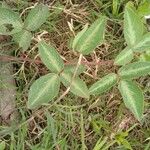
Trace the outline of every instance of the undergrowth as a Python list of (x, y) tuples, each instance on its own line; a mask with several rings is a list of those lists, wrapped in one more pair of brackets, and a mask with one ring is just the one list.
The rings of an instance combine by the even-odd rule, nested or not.
[[(150, 119), (149, 115), (150, 85), (149, 86), (150, 80), (149, 76), (138, 79), (141, 84), (145, 94), (146, 104), (145, 113), (146, 119), (141, 125), (126, 108), (116, 87), (113, 87), (113, 89), (105, 94), (98, 97), (93, 96), (88, 100), (80, 98), (70, 93), (65, 96), (62, 100), (57, 103), (53, 101), (37, 110), (32, 110), (27, 109), (26, 105), (28, 97), (28, 89), (36, 79), (48, 73), (48, 69), (43, 64), (38, 55), (37, 45), (37, 40), (39, 36), (46, 41), (55, 45), (66, 64), (76, 63), (78, 60), (77, 54), (70, 50), (70, 46), (71, 40), (68, 43), (68, 39), (72, 39), (76, 33), (78, 33), (86, 23), (90, 24), (93, 23), (100, 14), (106, 15), (109, 19), (107, 24), (105, 41), (104, 44), (96, 48), (95, 52), (85, 57), (87, 70), (79, 77), (87, 81), (87, 85), (91, 85), (97, 79), (117, 70), (117, 66), (113, 66), (111, 60), (115, 58), (120, 51), (125, 47), (125, 41), (123, 35), (123, 9), (128, 0), (119, 1), (119, 10), (115, 9), (115, 4), (108, 0), (86, 0), (82, 1), (78, 0), (74, 1), (68, 0), (65, 1), (61, 0), (55, 1), (41, 1), (49, 6), (51, 14), (45, 24), (44, 24), (34, 33), (34, 37), (28, 51), (22, 52), (14, 42), (7, 43), (14, 51), (13, 56), (11, 59), (14, 66), (14, 76), (17, 86), (17, 93), (16, 108), (20, 114), (19, 120), (17, 124), (15, 123), (10, 126), (1, 125), (0, 127), (1, 147), (5, 142), (6, 149), (15, 150), (31, 149), (32, 150), (51, 150), (55, 149), (60, 150), (69, 150), (67, 149), (84, 150), (102, 150), (106, 149), (115, 150), (123, 150), (127, 149), (140, 150), (150, 150)], [(25, 1), (21, 0), (17, 1), (13, 0), (14, 1), (7, 1), (7, 3), (11, 8), (20, 13), (24, 12), (23, 17), (27, 16), (28, 9), (38, 1)], [(61, 85), (59, 96), (63, 94), (65, 87)], [(138, 7), (140, 1), (136, 0), (132, 2)], [(96, 65), (98, 58), (104, 61)], [(5, 59), (10, 59), (9, 56)], [(50, 109), (45, 109), (47, 107)]]

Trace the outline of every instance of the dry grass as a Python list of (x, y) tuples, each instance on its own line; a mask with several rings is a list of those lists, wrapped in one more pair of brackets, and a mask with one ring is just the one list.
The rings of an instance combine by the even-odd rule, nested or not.
[[(110, 91), (99, 97), (90, 97), (89, 101), (77, 97), (69, 93), (57, 103), (53, 101), (37, 110), (27, 110), (26, 105), (28, 94), (28, 90), (31, 84), (39, 77), (48, 73), (48, 71), (39, 58), (36, 45), (39, 37), (53, 44), (60, 53), (66, 64), (77, 63), (78, 59), (78, 54), (72, 51), (69, 46), (72, 39), (77, 32), (81, 30), (86, 23), (91, 23), (101, 14), (105, 14), (112, 19), (108, 19), (105, 44), (97, 48), (93, 54), (84, 57), (81, 62), (86, 65), (87, 69), (80, 77), (85, 80), (88, 86), (103, 76), (111, 72), (116, 72), (118, 68), (113, 65), (113, 60), (120, 50), (121, 51), (125, 46), (125, 42), (123, 38), (122, 28), (122, 15), (116, 17), (111, 14), (112, 2), (105, 0), (101, 1), (87, 0), (81, 1), (65, 0), (54, 1), (45, 0), (44, 3), (48, 4), (52, 14), (48, 21), (41, 27), (39, 31), (35, 33), (30, 49), (26, 52), (19, 51), (14, 43), (12, 47), (15, 51), (14, 56), (9, 57), (7, 56), (0, 57), (0, 59), (4, 61), (10, 59), (14, 64), (15, 72), (14, 76), (18, 87), (17, 104), (17, 108), (20, 114), (20, 122), (16, 125), (10, 127), (2, 126), (0, 132), (1, 140), (6, 142), (7, 149), (14, 149), (18, 150), (27, 149), (51, 150), (55, 149), (60, 150), (74, 149), (78, 150), (82, 149), (85, 150), (87, 149), (92, 150), (99, 138), (103, 139), (107, 137), (105, 144), (106, 146), (113, 145), (108, 149), (113, 150), (122, 150), (126, 148), (116, 142), (119, 137), (126, 139), (135, 150), (143, 150), (147, 146), (150, 133), (149, 119), (148, 115), (149, 101), (149, 93), (146, 93), (146, 108), (147, 121), (140, 125), (129, 112), (125, 107), (123, 103), (120, 95), (116, 87), (115, 87)], [(38, 1), (27, 2), (23, 1), (17, 2), (15, 1), (8, 4), (16, 8), (17, 8), (20, 13), (26, 10), (23, 15), (23, 18), (26, 14), (27, 8), (32, 6)], [(149, 77), (141, 78), (139, 82), (143, 84), (142, 89), (150, 88), (147, 84), (149, 81)], [(61, 86), (60, 96), (65, 92), (65, 87)], [(125, 2), (121, 3), (121, 8), (123, 8)]]

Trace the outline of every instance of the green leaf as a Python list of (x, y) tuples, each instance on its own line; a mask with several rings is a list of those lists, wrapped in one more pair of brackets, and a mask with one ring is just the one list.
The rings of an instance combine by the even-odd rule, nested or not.
[(116, 58), (115, 59), (115, 63), (114, 61), (115, 65), (121, 65), (119, 66), (124, 65), (128, 63), (132, 61), (131, 60), (134, 58), (133, 51), (130, 49), (132, 48), (127, 47), (119, 53), (119, 56), (118, 54)]
[(149, 0), (145, 1), (145, 2), (140, 4), (138, 8), (138, 11), (139, 15), (143, 17), (143, 16), (150, 15), (150, 4)]
[(21, 23), (22, 22), (20, 17), (19, 14), (11, 10), (12, 9), (4, 8), (0, 7), (0, 22), (1, 26), (3, 24), (15, 24), (16, 25)]
[(150, 73), (150, 62), (135, 62), (130, 64), (129, 64), (120, 68), (118, 72), (118, 74), (119, 74), (121, 78), (126, 79), (131, 79), (136, 78), (147, 75)]
[(119, 141), (124, 147), (125, 148), (129, 150), (133, 150), (130, 144), (125, 138), (121, 137), (120, 136)]
[[(5, 29), (6, 30), (2, 30), (1, 29), (1, 34), (6, 35), (10, 35), (20, 31), (21, 30), (23, 25), (22, 26), (22, 21), (18, 13), (15, 12), (10, 9), (6, 8), (0, 7), (0, 26), (4, 25), (3, 26), (3, 29), (4, 29), (5, 26)], [(13, 29), (10, 31), (8, 31), (6, 32), (7, 27), (6, 26), (7, 25), (12, 26)]]
[(1, 25), (0, 28), (0, 34), (6, 33), (7, 31), (7, 27), (6, 29), (5, 25)]
[(34, 31), (38, 29), (43, 23), (45, 23), (49, 15), (49, 11), (48, 6), (41, 4), (38, 5), (34, 7), (36, 8), (31, 9), (31, 10), (28, 15), (26, 19), (24, 24), (26, 29), (30, 31)]
[(123, 98), (123, 100), (127, 108), (134, 114), (135, 118), (139, 120), (139, 121), (141, 120), (143, 116), (144, 106), (144, 98), (141, 90), (135, 82), (131, 81), (126, 81), (124, 80), (120, 82), (118, 88)]
[(87, 98), (89, 98), (89, 92), (87, 87), (84, 81), (79, 78), (80, 77), (75, 77), (71, 84), (71, 81), (73, 74), (71, 73), (62, 72), (61, 75), (61, 81), (66, 88), (70, 86), (70, 83), (71, 85), (70, 91), (74, 94), (80, 97)]
[(148, 50), (150, 50), (150, 33), (146, 33), (148, 34), (145, 34), (137, 44), (133, 47), (133, 51), (136, 52), (142, 52)]
[(13, 37), (14, 41), (18, 43), (20, 45), (18, 46), (24, 49), (22, 50), (27, 50), (29, 47), (31, 42), (32, 36), (31, 32), (30, 32), (26, 30), (23, 30), (13, 35)]
[(116, 84), (117, 80), (117, 75), (115, 73), (111, 73), (107, 75), (102, 78), (91, 86), (89, 90), (90, 94), (95, 95), (101, 94), (105, 92), (110, 89), (110, 88)]
[(0, 142), (0, 150), (5, 150), (6, 146), (6, 145), (5, 141), (1, 141), (3, 142)]
[(30, 88), (29, 92), (29, 96), (27, 105), (29, 109), (33, 109), (38, 107), (45, 103), (47, 103), (55, 98), (58, 94), (60, 86), (60, 80), (58, 75), (53, 73), (51, 73), (41, 77), (34, 82)]
[(55, 48), (50, 45), (49, 45), (45, 42), (44, 41), (40, 41), (38, 45), (39, 51), (39, 52), (41, 59), (48, 69), (54, 72), (58, 73), (63, 70), (64, 66), (63, 60), (61, 58), (59, 54), (56, 50)]
[(143, 34), (144, 28), (144, 26), (141, 19), (140, 18), (137, 14), (136, 10), (135, 9), (132, 5), (130, 1), (129, 4), (128, 2), (125, 8), (124, 17), (124, 36), (126, 41), (129, 46), (133, 46), (134, 45), (139, 41)]
[(140, 61), (149, 61), (150, 63), (150, 51), (146, 51), (146, 52), (140, 55)]
[[(76, 69), (76, 65), (67, 65), (66, 67), (65, 65), (64, 72), (68, 73), (71, 72), (69, 73), (74, 73)], [(80, 65), (76, 73), (76, 75), (80, 75), (82, 73), (86, 70), (86, 67), (84, 65)]]
[(88, 24), (86, 24), (83, 29), (83, 30), (78, 33), (75, 37), (72, 44), (72, 48), (74, 51), (77, 45), (79, 41), (80, 43), (80, 39), (85, 32), (88, 28)]
[(112, 12), (114, 16), (117, 16), (118, 15), (119, 5), (120, 4), (119, 0), (113, 0), (112, 3)]
[(103, 40), (104, 40), (104, 36), (106, 21), (106, 16), (105, 18), (104, 16), (100, 18), (93, 23), (88, 29), (84, 28), (84, 30), (78, 34), (74, 41), (74, 45), (73, 46), (74, 50), (75, 50), (81, 53), (86, 55), (92, 52), (98, 45), (102, 44)]

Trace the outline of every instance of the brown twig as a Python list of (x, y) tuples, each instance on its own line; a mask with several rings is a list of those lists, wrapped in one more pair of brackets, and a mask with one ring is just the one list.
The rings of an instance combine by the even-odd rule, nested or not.
[(56, 104), (67, 95), (70, 90), (72, 83), (76, 75), (78, 69), (81, 63), (82, 59), (82, 54), (80, 54), (79, 59), (76, 65), (75, 71), (71, 79), (70, 84), (67, 88), (65, 92), (55, 101), (55, 105)]
[[(34, 59), (36, 60), (29, 58), (18, 58), (11, 56), (5, 55), (1, 55), (0, 57), (0, 61), (2, 62), (6, 62), (11, 61), (23, 63), (24, 62), (34, 63), (38, 64), (42, 64), (42, 61), (40, 60)], [(109, 65), (113, 65), (113, 60), (99, 60), (96, 62), (86, 62), (88, 61), (84, 62), (86, 61), (81, 61), (81, 63), (82, 65), (95, 66)], [(65, 62), (65, 65), (76, 65), (76, 62)]]

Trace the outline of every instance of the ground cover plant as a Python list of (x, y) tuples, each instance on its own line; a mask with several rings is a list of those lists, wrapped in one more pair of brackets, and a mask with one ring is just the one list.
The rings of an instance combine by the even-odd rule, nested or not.
[[(74, 2), (70, 1), (63, 2), (42, 3), (22, 2), (2, 3), (0, 10), (0, 33), (10, 38), (14, 42), (9, 44), (14, 51), (13, 56), (3, 55), (0, 58), (4, 61), (8, 59), (15, 62), (14, 67), (16, 70), (15, 76), (17, 87), (16, 107), (20, 116), (17, 127), (15, 123), (8, 127), (2, 125), (0, 133), (2, 137), (0, 146), (4, 149), (90, 149), (98, 150), (115, 149), (150, 149), (149, 134), (149, 110), (150, 56), (149, 54), (150, 40), (148, 17), (150, 13), (149, 8), (150, 4), (149, 1), (124, 1), (120, 2), (115, 0), (113, 1), (86, 1), (83, 3), (79, 1)], [(12, 10), (12, 5), (19, 10)], [(86, 24), (88, 19), (91, 25)]]

